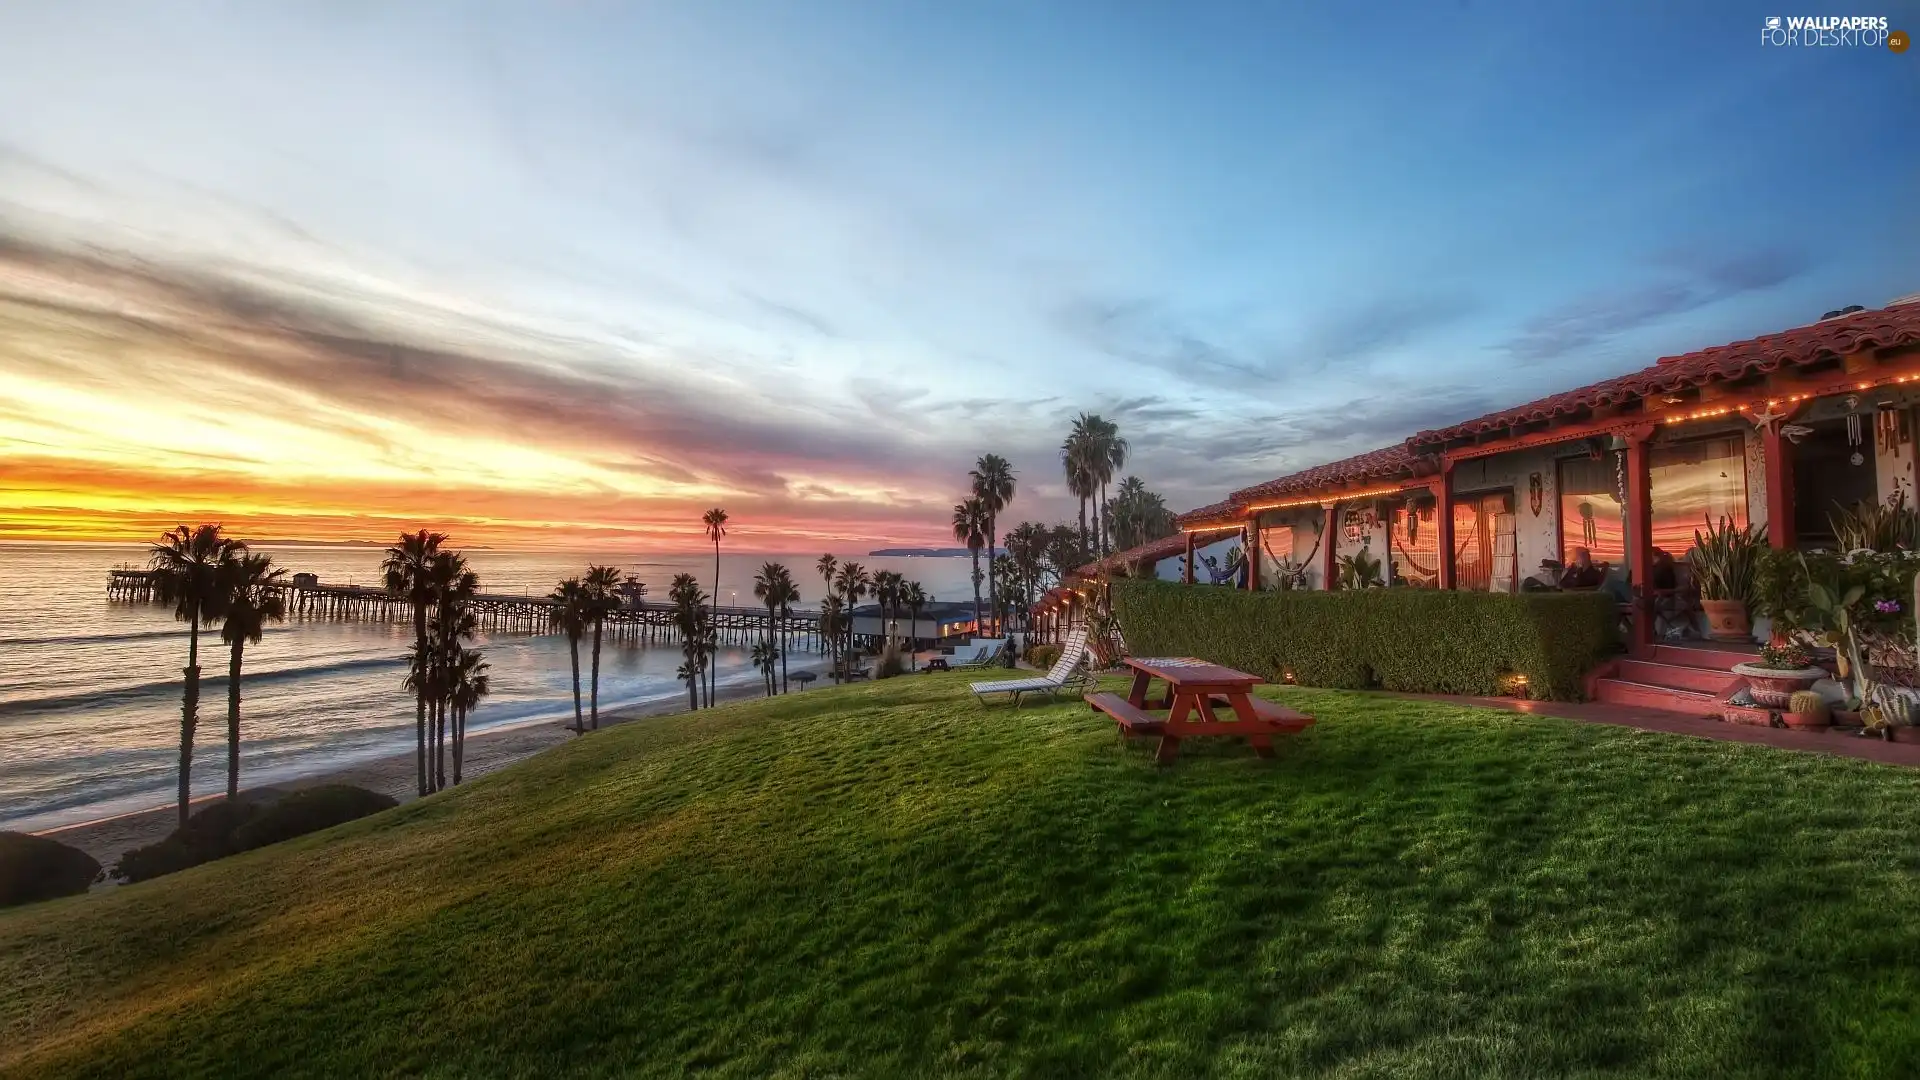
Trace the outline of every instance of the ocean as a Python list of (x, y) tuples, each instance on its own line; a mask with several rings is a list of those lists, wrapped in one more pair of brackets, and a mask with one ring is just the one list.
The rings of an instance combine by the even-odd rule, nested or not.
[[(107, 600), (107, 571), (120, 566), (145, 567), (146, 549), (140, 545), (0, 544), (0, 829), (40, 830), (168, 804), (175, 792), (181, 680), (187, 654), (187, 628), (159, 605)], [(242, 787), (287, 780), (412, 750), (415, 706), (403, 684), (410, 625), (306, 618), (270, 626), (261, 643), (247, 645), (243, 670)], [(571, 673), (564, 636), (495, 632), (478, 639), (491, 667), (491, 694), (469, 719), (470, 732), (572, 715)], [(648, 584), (650, 598), (662, 598), (674, 573), (693, 572), (706, 590), (714, 589), (713, 552), (674, 556), (468, 551), (484, 592), (544, 594), (592, 562), (614, 565)], [(685, 699), (678, 646), (605, 642), (600, 670), (602, 710)], [(202, 695), (191, 782), (196, 796), (224, 791), (227, 650), (215, 629), (201, 631)], [(326, 584), (377, 584), (379, 548), (257, 544), (291, 572), (312, 571)], [(823, 589), (812, 556), (773, 556), (722, 551), (718, 594), (721, 605), (753, 605), (752, 578), (764, 561), (780, 561), (792, 570), (807, 609), (816, 605)], [(847, 553), (871, 570), (894, 569), (945, 599), (971, 598), (969, 559), (876, 557)], [(723, 686), (758, 686), (745, 647), (728, 647), (718, 657), (716, 681)], [(789, 665), (817, 665), (819, 656), (796, 647)]]

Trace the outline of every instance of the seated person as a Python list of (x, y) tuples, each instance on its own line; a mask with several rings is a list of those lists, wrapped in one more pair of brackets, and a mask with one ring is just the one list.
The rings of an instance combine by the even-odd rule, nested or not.
[(1573, 559), (1563, 572), (1560, 579), (1560, 587), (1568, 589), (1596, 589), (1603, 583), (1605, 576), (1604, 570), (1593, 563), (1590, 551), (1584, 547), (1576, 547), (1573, 552)]
[(1654, 548), (1650, 568), (1650, 580), (1652, 588), (1656, 590), (1674, 590), (1678, 588), (1678, 572), (1674, 557), (1663, 549)]
[(1556, 559), (1543, 559), (1537, 572), (1522, 581), (1520, 587), (1522, 591), (1556, 591), (1560, 588), (1559, 581), (1563, 565)]

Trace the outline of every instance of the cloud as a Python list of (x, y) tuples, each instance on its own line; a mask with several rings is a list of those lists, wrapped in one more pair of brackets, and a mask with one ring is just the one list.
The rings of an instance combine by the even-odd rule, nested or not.
[(1503, 349), (1517, 360), (1539, 361), (1587, 351), (1669, 318), (1740, 295), (1775, 288), (1804, 274), (1812, 264), (1803, 253), (1785, 249), (1763, 249), (1732, 256), (1711, 257), (1689, 252), (1668, 252), (1653, 261), (1667, 269), (1660, 279), (1632, 288), (1591, 293), (1527, 322), (1519, 334), (1505, 343)]
[(1055, 326), (1069, 337), (1108, 355), (1197, 381), (1243, 385), (1317, 374), (1337, 365), (1350, 371), (1381, 355), (1416, 344), (1424, 336), (1469, 316), (1480, 306), (1472, 296), (1446, 291), (1413, 291), (1353, 302), (1309, 314), (1299, 329), (1285, 336), (1255, 327), (1247, 316), (1208, 319), (1204, 328), (1175, 312), (1169, 304), (1143, 298), (1123, 299), (1078, 298), (1061, 305), (1054, 314)]

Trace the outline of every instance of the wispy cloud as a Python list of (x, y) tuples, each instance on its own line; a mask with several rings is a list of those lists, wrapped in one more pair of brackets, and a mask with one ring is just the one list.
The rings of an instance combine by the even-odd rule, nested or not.
[(1713, 255), (1685, 252), (1663, 254), (1654, 263), (1662, 269), (1656, 279), (1640, 286), (1590, 293), (1527, 322), (1520, 333), (1505, 343), (1504, 350), (1518, 360), (1539, 361), (1589, 351), (1664, 320), (1747, 293), (1773, 289), (1805, 273), (1813, 265), (1804, 253), (1786, 249), (1762, 249), (1734, 255)]

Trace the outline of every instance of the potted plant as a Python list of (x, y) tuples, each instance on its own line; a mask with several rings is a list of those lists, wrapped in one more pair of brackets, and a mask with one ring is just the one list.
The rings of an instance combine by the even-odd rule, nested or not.
[(1706, 519), (1706, 531), (1695, 530), (1695, 544), (1686, 557), (1701, 591), (1701, 606), (1708, 619), (1710, 637), (1722, 641), (1747, 641), (1751, 639), (1749, 605), (1754, 596), (1760, 555), (1766, 548), (1764, 536), (1756, 526), (1736, 527), (1730, 518), (1722, 518), (1717, 524), (1710, 517)]
[(1755, 704), (1769, 708), (1786, 708), (1795, 693), (1810, 689), (1815, 682), (1827, 675), (1826, 671), (1812, 663), (1805, 649), (1796, 644), (1788, 644), (1764, 646), (1758, 662), (1735, 664), (1731, 672), (1746, 679)]

